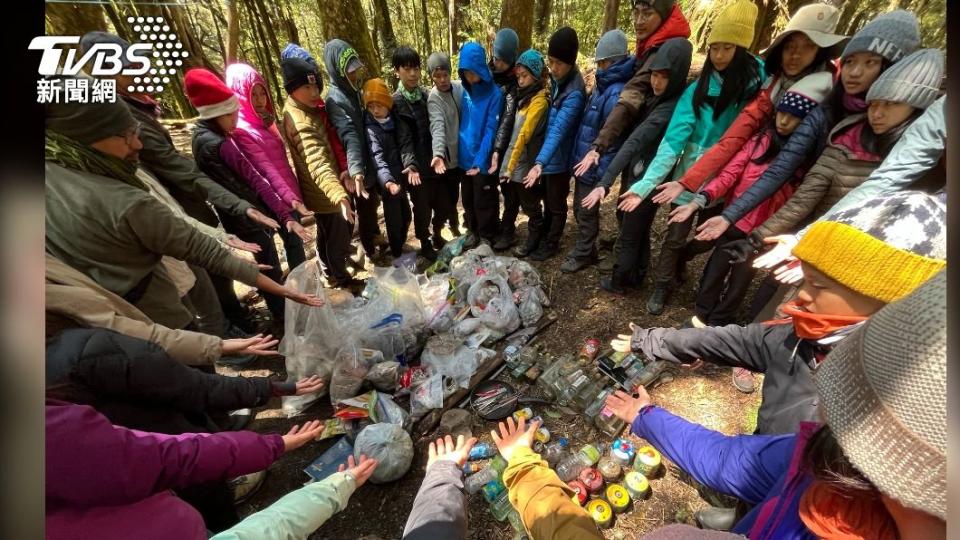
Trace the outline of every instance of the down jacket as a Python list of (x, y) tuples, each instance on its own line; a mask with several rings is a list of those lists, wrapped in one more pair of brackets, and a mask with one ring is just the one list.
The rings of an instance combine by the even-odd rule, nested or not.
[(275, 121), (267, 126), (254, 108), (251, 101), (253, 89), (256, 85), (261, 85), (267, 95), (267, 108), (270, 114), (276, 116), (276, 110), (263, 77), (251, 66), (241, 63), (233, 63), (226, 68), (226, 83), (234, 92), (240, 104), (239, 117), (237, 128), (232, 138), (260, 174), (270, 182), (288, 205), (292, 207), (293, 201), (302, 202), (302, 198), (296, 178), (289, 164), (283, 140)]
[[(503, 96), (503, 103), (493, 148), (498, 154), (501, 164), (511, 138), (515, 121), (515, 117), (518, 107), (518, 99), (519, 89), (513, 65), (512, 67), (506, 71), (501, 73), (493, 72), (493, 80), (499, 87)], [(493, 71), (492, 62), (487, 65)]]
[[(596, 70), (596, 84), (588, 102), (577, 132), (571, 164), (576, 164), (591, 150), (593, 142), (599, 133), (606, 119), (618, 101), (621, 90), (633, 75), (636, 58), (630, 55), (604, 70)], [(578, 181), (588, 186), (595, 186), (600, 180), (620, 146), (619, 142), (615, 143), (602, 155), (597, 165), (593, 167), (582, 177), (578, 177)]]
[[(481, 45), (475, 42), (468, 42), (463, 45), (460, 52), (458, 72), (463, 85), (463, 108), (461, 112), (458, 152), (459, 167), (465, 171), (478, 167), (481, 174), (487, 174), (503, 101), (502, 93), (493, 81), (491, 73), (485, 61), (485, 52)], [(482, 79), (476, 84), (469, 84), (464, 77), (464, 70), (474, 71)]]
[(368, 141), (376, 172), (376, 179), (381, 188), (385, 188), (387, 183), (393, 182), (399, 185), (404, 185), (402, 171), (410, 164), (415, 162), (410, 136), (403, 125), (397, 122), (392, 115), (382, 124), (369, 113), (365, 112), (366, 137)]
[(554, 174), (568, 172), (570, 168), (570, 163), (576, 129), (583, 115), (586, 98), (586, 90), (585, 83), (578, 68), (575, 65), (564, 81), (552, 81), (550, 106), (544, 142), (534, 162), (542, 166), (542, 174)]
[(549, 100), (546, 90), (538, 83), (521, 90), (518, 94), (517, 110), (513, 116), (513, 127), (510, 140), (506, 150), (502, 157), (499, 174), (501, 178), (506, 177), (516, 182), (521, 182), (533, 164), (534, 159), (542, 145), (546, 122), (546, 114), (549, 107)]
[(296, 101), (292, 96), (288, 96), (284, 107), (283, 124), (283, 134), (290, 149), (304, 202), (308, 209), (320, 214), (327, 214), (339, 212), (339, 203), (349, 196), (339, 180), (340, 171), (346, 170), (346, 156), (335, 130), (329, 120), (322, 101), (314, 107), (308, 107)]

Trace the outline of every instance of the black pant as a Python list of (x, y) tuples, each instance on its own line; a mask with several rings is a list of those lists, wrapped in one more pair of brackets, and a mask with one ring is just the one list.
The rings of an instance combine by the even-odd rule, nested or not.
[(496, 184), (499, 182), (495, 176), (482, 174), (471, 176), (463, 175), (462, 194), (466, 222), (468, 229), (472, 232), (487, 240), (494, 240), (499, 231), (499, 195)]
[(225, 481), (219, 481), (185, 487), (175, 490), (178, 496), (193, 507), (201, 514), (206, 528), (215, 533), (221, 532), (239, 523), (240, 518), (234, 504), (232, 492)]
[(597, 249), (596, 242), (599, 235), (600, 223), (600, 206), (599, 202), (590, 209), (582, 208), (582, 200), (593, 191), (596, 186), (584, 184), (576, 180), (574, 187), (574, 206), (573, 211), (578, 227), (576, 243), (568, 255), (568, 258), (583, 260), (594, 259), (597, 255)]
[(539, 246), (544, 237), (545, 233), (544, 187), (542, 182), (538, 182), (528, 189), (521, 183), (511, 181), (510, 183), (514, 185), (524, 214), (528, 217), (528, 233), (526, 242), (526, 246), (533, 250)]
[[(282, 224), (278, 232), (281, 238), (284, 247), (285, 257), (288, 265), (288, 269), (292, 270), (301, 264), (306, 260), (303, 243), (300, 237), (295, 233), (291, 232), (286, 229), (285, 224)], [(291, 214), (295, 217), (300, 215), (294, 212)]]
[(546, 240), (548, 244), (556, 247), (560, 244), (567, 217), (568, 208), (567, 199), (570, 189), (570, 173), (565, 171), (560, 173), (541, 175), (540, 182), (544, 184), (545, 194), (545, 204), (547, 215)]
[(374, 256), (376, 248), (375, 238), (381, 234), (378, 221), (377, 210), (380, 204), (379, 197), (375, 188), (368, 188), (369, 198), (365, 198), (358, 196), (353, 196), (353, 206), (357, 215), (357, 225), (360, 241), (362, 246), (369, 256)]
[(745, 239), (746, 235), (736, 227), (731, 227), (716, 241), (716, 246), (703, 271), (695, 304), (695, 314), (699, 320), (711, 326), (722, 326), (735, 323), (738, 310), (756, 273), (752, 265), (752, 258), (742, 263), (731, 264), (731, 256), (721, 248), (728, 242)]
[(413, 220), (415, 235), (422, 245), (429, 244), (431, 236), (430, 231), (431, 223), (435, 234), (438, 238), (449, 213), (449, 195), (442, 183), (446, 181), (442, 177), (432, 176), (421, 176), (421, 184), (417, 186), (409, 186), (409, 196), (412, 203)]
[[(282, 270), (272, 234), (262, 230), (251, 230), (236, 234), (241, 240), (259, 245), (261, 250), (253, 256), (258, 263), (271, 266), (270, 270), (261, 270), (261, 272), (278, 283), (282, 283)], [(275, 320), (283, 319), (284, 314), (284, 298), (261, 290), (260, 292)], [(301, 258), (303, 254), (302, 247), (300, 253)]]
[(660, 205), (652, 202), (650, 197), (646, 197), (633, 212), (623, 212), (623, 216), (614, 250), (616, 260), (614, 264), (612, 277), (613, 283), (622, 286), (640, 287), (648, 269), (650, 261), (650, 234), (652, 225)]
[(238, 300), (234, 287), (234, 281), (230, 278), (214, 274), (209, 274), (209, 276), (214, 288), (224, 315), (228, 322), (247, 332), (252, 332), (253, 329), (248, 318), (249, 312)]
[(381, 193), (383, 204), (383, 211), (391, 253), (395, 257), (399, 257), (402, 253), (402, 248), (405, 242), (412, 218), (409, 200), (406, 189), (402, 189), (395, 195), (391, 194), (386, 188), (382, 188)]
[(516, 222), (520, 209), (521, 204), (520, 199), (520, 190), (525, 189), (521, 183), (507, 181), (499, 184), (500, 190), (503, 197), (503, 212), (500, 221), (500, 233), (501, 237), (512, 239), (515, 235), (516, 227)]
[(347, 270), (347, 260), (350, 254), (350, 223), (344, 219), (340, 213), (330, 213), (328, 214), (315, 214), (318, 256), (325, 266), (327, 276), (332, 282), (339, 283), (349, 280), (350, 276)]
[[(453, 168), (447, 170), (441, 177), (441, 181), (446, 189), (449, 203), (447, 207), (447, 214), (443, 218), (442, 223), (449, 222), (450, 227), (459, 229), (459, 213), (457, 207), (460, 200), (460, 191), (463, 173), (462, 169), (457, 168)], [(440, 230), (435, 225), (434, 235), (440, 236)]]
[[(618, 204), (619, 202), (619, 197), (623, 195), (628, 190), (631, 185), (630, 178), (630, 172), (632, 168), (625, 168), (621, 174), (618, 187)], [(626, 213), (618, 208), (616, 211), (616, 218), (619, 226), (622, 225)]]
[[(695, 240), (686, 241), (690, 232), (694, 227), (694, 215), (690, 218), (683, 222), (669, 224), (661, 247), (654, 279), (655, 286), (668, 288), (674, 284), (679, 270), (683, 268), (687, 262), (697, 255), (709, 251), (713, 246), (713, 242), (706, 242)], [(703, 209), (696, 213), (696, 225), (701, 224), (711, 217), (719, 215), (722, 210), (722, 205), (717, 205)], [(677, 207), (677, 205), (671, 205), (671, 210)]]

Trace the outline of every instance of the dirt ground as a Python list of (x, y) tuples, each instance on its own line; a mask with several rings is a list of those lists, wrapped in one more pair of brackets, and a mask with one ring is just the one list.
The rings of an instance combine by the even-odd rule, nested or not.
[[(697, 279), (708, 255), (702, 255), (689, 264), (688, 282), (675, 291), (662, 316), (651, 316), (644, 310), (650, 285), (621, 298), (599, 289), (600, 270), (595, 265), (571, 276), (558, 270), (564, 254), (572, 245), (576, 225), (571, 215), (568, 221), (560, 256), (534, 265), (540, 273), (558, 320), (536, 339), (552, 357), (576, 352), (585, 340), (594, 336), (606, 343), (620, 332), (627, 333), (629, 321), (642, 326), (677, 326), (692, 314)], [(728, 434), (753, 431), (760, 399), (759, 391), (749, 395), (738, 392), (731, 384), (730, 370), (706, 364), (696, 371), (681, 369), (674, 380), (651, 391), (654, 402), (683, 417)], [(427, 443), (437, 436), (435, 432), (414, 443), (417, 452), (411, 470), (399, 481), (385, 485), (367, 484), (351, 497), (348, 508), (328, 521), (310, 538), (343, 540), (368, 538), (399, 539), (425, 471)], [(665, 475), (651, 482), (652, 494), (646, 501), (632, 503), (632, 510), (617, 516), (612, 528), (603, 531), (607, 539), (631, 539), (672, 522), (693, 523), (693, 511), (708, 505), (672, 464), (668, 464)], [(272, 464), (262, 490), (240, 508), (242, 516), (264, 508), (309, 479), (302, 470), (336, 441), (327, 440), (311, 443)], [(554, 437), (567, 436), (574, 448), (589, 442), (605, 448), (612, 441), (578, 416), (564, 415), (555, 408), (532, 406), (535, 414), (540, 414)], [(333, 412), (327, 400), (320, 400), (298, 417), (288, 418), (281, 412), (278, 398), (258, 410), (248, 429), (263, 432), (286, 432), (292, 425), (318, 418), (329, 418)], [(499, 522), (494, 519), (480, 493), (469, 498), (470, 539), (498, 540), (514, 538), (516, 533), (507, 521)], [(237, 370), (220, 366), (217, 371), (232, 375), (286, 377), (283, 358), (269, 356)], [(602, 237), (616, 234), (615, 197), (611, 195), (602, 203)], [(474, 416), (472, 431), (481, 441), (491, 442), (489, 432), (495, 425)], [(654, 259), (666, 227), (664, 211), (659, 212), (653, 233)], [(178, 146), (189, 153), (189, 130), (173, 125), (171, 131)], [(536, 396), (538, 389), (515, 380), (505, 373), (497, 377), (512, 382), (522, 394)], [(521, 214), (517, 235), (521, 240), (526, 234), (525, 217)], [(419, 245), (410, 232), (407, 249), (414, 249)], [(611, 251), (601, 251), (601, 257), (612, 258)], [(635, 444), (643, 443), (630, 435)]]

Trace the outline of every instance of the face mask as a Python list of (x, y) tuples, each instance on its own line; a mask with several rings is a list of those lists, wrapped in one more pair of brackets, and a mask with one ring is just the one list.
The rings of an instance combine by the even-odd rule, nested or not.
[(820, 314), (812, 313), (798, 306), (794, 300), (783, 305), (781, 311), (792, 319), (797, 336), (803, 339), (818, 340), (828, 336), (839, 330), (866, 320), (869, 317), (859, 316), (847, 316)]

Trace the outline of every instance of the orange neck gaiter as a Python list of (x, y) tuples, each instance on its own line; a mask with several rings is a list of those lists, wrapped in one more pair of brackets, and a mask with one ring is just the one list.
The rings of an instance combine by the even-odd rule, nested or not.
[(792, 319), (797, 336), (803, 339), (817, 340), (825, 337), (843, 328), (864, 321), (869, 317), (861, 316), (843, 316), (811, 313), (799, 307), (794, 300), (781, 306), (781, 311)]
[(859, 540), (868, 538), (874, 540), (896, 540), (898, 536), (895, 522), (886, 510), (877, 492), (852, 491), (842, 492), (824, 482), (815, 481), (806, 490), (799, 503), (799, 515), (804, 524), (816, 537), (828, 540)]

